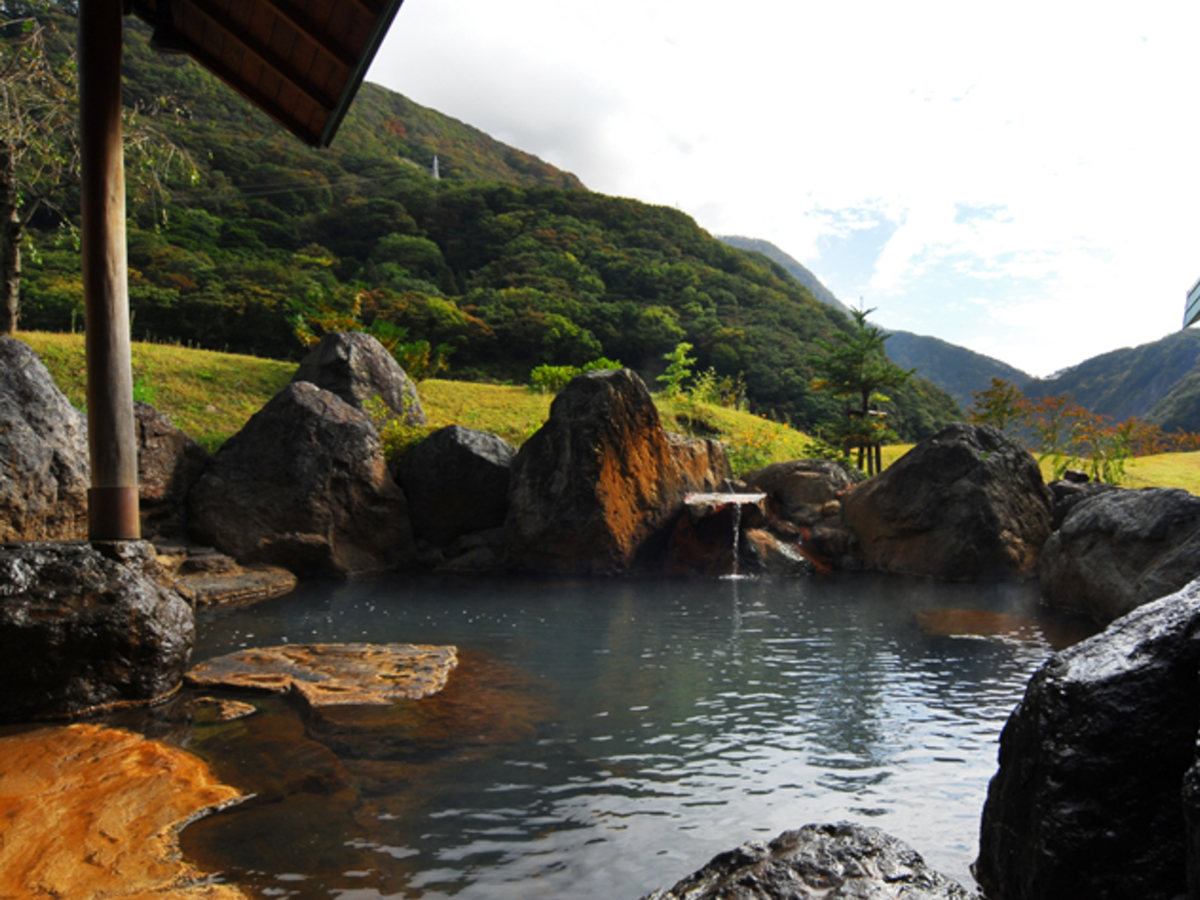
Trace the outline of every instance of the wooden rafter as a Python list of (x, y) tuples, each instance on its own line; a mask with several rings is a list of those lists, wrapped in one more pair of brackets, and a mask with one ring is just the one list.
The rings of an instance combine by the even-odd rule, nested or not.
[(154, 45), (169, 52), (185, 52), (297, 136), (313, 145), (326, 145), (332, 140), (402, 0), (126, 0), (134, 14), (155, 28)]
[(227, 39), (234, 41), (266, 67), (292, 86), (295, 90), (311, 99), (313, 103), (327, 110), (331, 110), (338, 100), (337, 96), (330, 96), (326, 90), (317, 87), (295, 68), (290, 59), (283, 57), (251, 35), (247, 35), (229, 15), (203, 0), (181, 0), (216, 26)]

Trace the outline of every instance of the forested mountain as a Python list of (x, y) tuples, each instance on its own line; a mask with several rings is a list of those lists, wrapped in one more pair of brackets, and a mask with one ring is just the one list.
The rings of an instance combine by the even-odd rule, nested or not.
[(759, 253), (781, 266), (810, 291), (817, 300), (837, 309), (846, 315), (850, 315), (850, 308), (840, 301), (809, 269), (771, 242), (762, 239), (728, 235), (717, 235), (717, 239), (731, 246), (748, 251)]
[[(131, 168), (128, 232), (132, 329), (135, 339), (171, 340), (283, 358), (303, 353), (294, 327), (330, 316), (356, 317), (450, 350), (450, 377), (526, 380), (532, 367), (543, 363), (579, 365), (600, 356), (621, 360), (651, 380), (664, 368), (662, 356), (682, 340), (693, 344), (699, 367), (744, 378), (752, 409), (806, 427), (836, 412), (837, 402), (811, 389), (807, 357), (817, 349), (815, 342), (850, 324), (772, 262), (724, 245), (676, 210), (588, 192), (575, 177), (378, 86), (365, 84), (332, 148), (318, 152), (301, 145), (186, 59), (150, 52), (145, 30), (131, 21), (127, 24), (126, 99), (163, 148), (182, 148), (187, 156), (162, 152)], [(65, 221), (48, 210), (33, 222), (22, 293), (23, 327), (63, 330), (82, 326), (79, 260), (70, 223), (78, 212), (68, 184), (57, 199)], [(912, 440), (962, 415), (947, 394), (920, 380), (893, 394), (892, 426)], [(441, 180), (430, 177), (434, 152), (438, 156)], [(167, 194), (149, 188), (168, 175)], [(194, 165), (195, 183), (179, 175)]]
[(1171, 333), (1158, 341), (1131, 348), (1124, 348), (1096, 356), (1046, 379), (1030, 381), (1023, 389), (1030, 397), (1068, 395), (1077, 403), (1094, 413), (1109, 416), (1118, 422), (1136, 416), (1158, 425), (1166, 431), (1200, 431), (1200, 328)]
[[(972, 393), (987, 390), (994, 376), (1023, 387), (1032, 376), (999, 360), (937, 338), (901, 331), (893, 331), (887, 343), (887, 355), (900, 366), (917, 370), (918, 374), (949, 393), (964, 410), (973, 404)], [(781, 266), (811, 291), (815, 298), (847, 314), (849, 310), (811, 271), (775, 245), (765, 240), (735, 236), (720, 236), (718, 240), (745, 250), (760, 253)]]
[(1033, 376), (1001, 361), (931, 336), (919, 335), (904, 331), (893, 331), (888, 341), (887, 350), (891, 359), (905, 368), (916, 368), (919, 374), (948, 392), (965, 411), (975, 402), (971, 394), (989, 389), (992, 378), (1000, 378), (1023, 389)]

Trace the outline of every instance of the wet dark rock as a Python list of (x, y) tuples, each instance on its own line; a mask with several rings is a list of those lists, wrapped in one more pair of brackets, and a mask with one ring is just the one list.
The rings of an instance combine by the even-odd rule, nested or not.
[(1180, 489), (1155, 488), (1136, 490), (1111, 489), (1092, 492), (1069, 509), (1059, 530), (1050, 537), (1042, 552), (1039, 574), (1047, 604), (1056, 609), (1083, 614), (1104, 625), (1142, 604), (1178, 590), (1200, 574), (1200, 498)]
[(1088, 481), (1082, 482), (1072, 481), (1065, 478), (1051, 482), (1047, 486), (1051, 493), (1053, 510), (1052, 529), (1056, 530), (1060, 528), (1071, 510), (1079, 503), (1100, 493), (1119, 490), (1115, 485)]
[(711, 491), (730, 473), (722, 444), (715, 441), (683, 438), (665, 433), (648, 390), (636, 374), (627, 369), (588, 372), (575, 378), (554, 400), (548, 422), (523, 445), (514, 461), (506, 526), (510, 540), (509, 559), (517, 568), (547, 572), (612, 575), (630, 571), (637, 562), (660, 567), (670, 530), (688, 493)]
[(85, 543), (81, 542), (0, 544), (0, 670), (0, 721), (75, 715), (114, 704), (151, 701), (171, 693), (182, 681), (195, 637), (192, 611), (179, 593), (160, 584), (152, 546), (144, 542)]
[(71, 406), (32, 349), (19, 340), (0, 336), (0, 541), (73, 539), (87, 537), (87, 492), (90, 481), (85, 417)]
[(1055, 900), (1069, 896), (1104, 900), (1170, 900), (1186, 894), (1186, 840), (1181, 790), (1195, 759), (1200, 706), (1200, 580), (1178, 592), (1141, 607), (1111, 625), (1106, 631), (1051, 657), (1032, 678), (1022, 699), (1001, 734), (998, 772), (991, 781), (982, 819), (979, 856), (974, 873), (989, 895), (1007, 900)]
[(852, 489), (842, 500), (845, 520), (858, 537), (864, 564), (872, 569), (956, 580), (1023, 578), (1036, 575), (1039, 552), (1051, 532), (1051, 501), (1037, 464), (1025, 448), (1010, 440), (994, 427), (957, 424), (948, 426), (932, 438), (923, 441), (885, 471)]
[(362, 408), (364, 401), (376, 396), (409, 425), (425, 425), (425, 418), (415, 385), (388, 351), (373, 336), (355, 332), (336, 332), (325, 335), (303, 360), (293, 377), (293, 382), (309, 382), (333, 393), (355, 408)]
[(209, 459), (209, 454), (196, 442), (173, 424), (169, 418), (147, 403), (135, 402), (134, 407), (138, 457), (139, 506), (143, 538), (180, 537), (185, 533), (186, 500), (189, 490), (198, 479)]
[(241, 563), (264, 563), (282, 566), (297, 574), (345, 577), (378, 572), (410, 564), (415, 558), (405, 497), (386, 470), (379, 437), (367, 414), (308, 382), (294, 382), (279, 393), (218, 451), (191, 493), (189, 527), (195, 539), (230, 554)]
[(452, 424), (434, 432), (405, 455), (398, 468), (397, 477), (408, 501), (415, 536), (437, 546), (449, 545), (463, 535), (503, 526), (507, 512), (511, 466), (517, 451), (511, 444), (492, 434)]
[(784, 832), (767, 844), (753, 841), (720, 855), (670, 889), (654, 891), (642, 900), (835, 900), (977, 900), (977, 895), (927, 866), (921, 856), (908, 845), (878, 829), (846, 823), (831, 825), (807, 825), (797, 830)]
[(504, 567), (507, 556), (508, 538), (506, 530), (502, 527), (471, 533), (458, 538), (446, 551), (442, 559), (435, 565), (438, 572), (469, 574), (501, 571)]

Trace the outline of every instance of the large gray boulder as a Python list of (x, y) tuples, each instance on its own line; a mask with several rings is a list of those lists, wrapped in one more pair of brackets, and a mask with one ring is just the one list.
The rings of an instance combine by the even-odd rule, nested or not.
[(179, 593), (160, 584), (152, 546), (145, 542), (32, 542), (0, 545), (0, 714), (5, 721), (75, 715), (119, 703), (149, 701), (166, 696), (182, 682), (194, 640), (194, 623), (191, 609)]
[(1039, 553), (1051, 530), (1051, 500), (1037, 464), (1027, 450), (990, 426), (977, 426), (954, 423), (918, 445), (882, 473), (853, 488), (843, 499), (845, 521), (859, 538), (863, 563), (872, 569), (953, 580), (1024, 578), (1036, 575)]
[(682, 438), (665, 433), (649, 392), (636, 374), (627, 369), (594, 371), (577, 376), (554, 398), (548, 422), (523, 445), (514, 461), (506, 526), (510, 541), (509, 560), (518, 568), (548, 572), (609, 575), (629, 572), (636, 559), (665, 554), (669, 526), (682, 511), (685, 494), (714, 490), (730, 472), (726, 455), (720, 442)]
[(1000, 739), (999, 768), (990, 785), (982, 819), (976, 876), (989, 895), (1004, 900), (1057, 900), (1070, 896), (1103, 900), (1171, 900), (1186, 894), (1186, 842), (1182, 792), (1185, 775), (1195, 760), (1200, 707), (1200, 580), (1180, 591), (1134, 610), (1102, 633), (1051, 657), (1031, 679), (1024, 697), (1005, 725)]
[(838, 500), (847, 490), (864, 479), (860, 472), (852, 472), (834, 461), (817, 459), (798, 459), (769, 465), (742, 477), (747, 490), (765, 492), (770, 498), (777, 514), (800, 525), (810, 525), (820, 520), (822, 507)]
[(209, 459), (209, 454), (195, 441), (174, 425), (169, 418), (147, 403), (137, 401), (134, 406), (137, 447), (139, 508), (143, 538), (175, 538), (184, 535), (187, 494), (198, 479)]
[(1083, 614), (1104, 625), (1143, 604), (1177, 590), (1200, 575), (1200, 498), (1180, 489), (1151, 488), (1139, 490), (1110, 489), (1086, 496), (1068, 510), (1059, 530), (1050, 537), (1042, 551), (1039, 573), (1046, 603), (1056, 609)]
[(362, 408), (364, 401), (376, 396), (408, 425), (425, 424), (425, 417), (415, 385), (402, 368), (378, 340), (367, 334), (356, 332), (336, 332), (328, 334), (305, 356), (293, 377), (292, 382), (309, 382), (333, 393), (352, 406)]
[(511, 444), (492, 434), (452, 424), (434, 432), (405, 455), (398, 467), (398, 480), (408, 500), (415, 536), (438, 546), (447, 546), (463, 535), (503, 526), (508, 508), (508, 494), (512, 462), (518, 451)]
[(751, 842), (720, 855), (670, 889), (654, 891), (642, 900), (851, 900), (978, 900), (978, 896), (953, 880), (929, 868), (915, 849), (876, 828), (843, 823), (805, 826), (797, 830), (784, 832), (767, 844)]
[(388, 473), (378, 435), (367, 414), (308, 382), (297, 382), (282, 390), (218, 451), (191, 492), (189, 527), (193, 537), (236, 558), (239, 563), (267, 563), (282, 566), (298, 574), (348, 577), (393, 569), (413, 562), (415, 554), (405, 497)]
[(87, 492), (90, 480), (85, 417), (71, 406), (32, 349), (19, 340), (0, 336), (0, 541), (73, 539), (87, 536)]

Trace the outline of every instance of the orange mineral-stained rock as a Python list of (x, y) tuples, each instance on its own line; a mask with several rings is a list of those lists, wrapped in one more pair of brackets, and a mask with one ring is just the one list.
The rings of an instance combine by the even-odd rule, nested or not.
[(721, 442), (686, 438), (666, 433), (648, 389), (635, 373), (628, 369), (592, 371), (574, 378), (553, 401), (548, 421), (522, 447), (513, 461), (506, 528), (509, 540), (509, 565), (521, 569), (562, 574), (619, 575), (630, 571), (637, 560), (649, 567), (661, 564), (668, 538), (688, 493), (713, 491), (731, 471)]
[(240, 791), (217, 781), (202, 760), (182, 750), (123, 730), (88, 724), (44, 728), (0, 738), (0, 898), (70, 898), (74, 900), (244, 900), (245, 895), (234, 886), (202, 883), (204, 876), (179, 858), (178, 831), (191, 820), (241, 800)]

